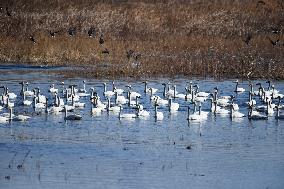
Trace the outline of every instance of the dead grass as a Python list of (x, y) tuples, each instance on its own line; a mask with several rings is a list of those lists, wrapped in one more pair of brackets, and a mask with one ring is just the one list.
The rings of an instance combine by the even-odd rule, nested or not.
[[(83, 74), (81, 70), (73, 72), (79, 74), (91, 75), (95, 77), (130, 76), (134, 77), (160, 75), (177, 75), (219, 77), (264, 78), (284, 79), (283, 58), (284, 42), (283, 31), (284, 19), (283, 3), (278, 0), (264, 1), (266, 4), (261, 4), (256, 1), (235, 1), (231, 0), (225, 1), (217, 0), (205, 2), (200, 0), (190, 1), (181, 0), (167, 1), (158, 0), (154, 1), (143, 0), (139, 1), (134, 0), (108, 1), (72, 0), (67, 2), (62, 0), (50, 1), (46, 2), (42, 0), (32, 0), (29, 4), (23, 0), (0, 2), (1, 7), (8, 7), (13, 16), (7, 16), (4, 9), (0, 15), (1, 34), (0, 39), (0, 61), (5, 62), (57, 65), (76, 65), (87, 66)], [(137, 60), (126, 58), (126, 51), (131, 49), (141, 54), (141, 58)], [(88, 38), (87, 31), (92, 26), (96, 28), (97, 34), (95, 38)], [(77, 31), (76, 36), (69, 37), (66, 30), (70, 27), (76, 27)], [(100, 46), (98, 35), (103, 33), (105, 42)], [(49, 35), (49, 31), (60, 31), (54, 39)], [(279, 45), (273, 46), (268, 39), (280, 40)], [(248, 45), (244, 41), (249, 33), (253, 36)], [(29, 39), (29, 35), (33, 35), (37, 43), (33, 44)], [(278, 34), (272, 33), (274, 27), (282, 31)], [(108, 55), (101, 52), (107, 48), (110, 52)], [(88, 65), (96, 66), (92, 70)], [(110, 63), (107, 67), (102, 65)]]

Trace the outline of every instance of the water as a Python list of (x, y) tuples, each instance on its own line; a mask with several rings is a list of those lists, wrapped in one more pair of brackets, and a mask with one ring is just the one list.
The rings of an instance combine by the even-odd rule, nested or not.
[[(284, 188), (284, 121), (278, 121), (271, 117), (267, 120), (250, 121), (246, 118), (231, 121), (229, 117), (209, 116), (207, 121), (201, 122), (190, 122), (186, 121), (188, 102), (181, 100), (174, 100), (180, 103), (180, 110), (174, 114), (170, 114), (165, 107), (158, 107), (164, 114), (164, 120), (156, 122), (153, 116), (154, 110), (148, 96), (143, 93), (144, 86), (140, 80), (121, 79), (115, 82), (118, 88), (124, 88), (128, 84), (132, 84), (132, 89), (142, 94), (140, 101), (151, 114), (150, 119), (119, 120), (117, 115), (111, 113), (103, 112), (101, 116), (91, 116), (89, 98), (81, 99), (87, 106), (83, 109), (76, 109), (76, 113), (80, 113), (84, 118), (80, 121), (64, 121), (64, 114), (54, 115), (34, 114), (32, 108), (15, 107), (15, 114), (25, 113), (33, 117), (27, 122), (13, 122), (0, 125), (0, 188)], [(76, 83), (82, 89), (82, 78), (71, 78), (65, 80), (60, 76), (49, 73), (43, 73), (35, 69), (31, 72), (21, 73), (11, 67), (6, 73), (0, 76), (1, 85), (7, 85), (12, 92), (19, 94), (20, 90), (19, 82), (23, 80), (30, 82), (30, 88), (40, 87), (42, 93), (48, 95), (47, 91), (51, 83), (55, 83), (59, 89), (62, 80), (67, 84)], [(234, 84), (230, 81), (196, 80), (192, 81), (199, 84), (202, 91), (211, 91), (216, 86), (220, 87), (221, 95), (233, 95)], [(158, 95), (162, 96), (163, 87), (161, 83), (169, 81), (177, 86), (178, 92), (183, 92), (186, 85), (189, 80), (184, 78), (173, 79), (157, 78), (148, 80), (149, 85), (159, 89)], [(107, 82), (110, 91), (110, 81), (106, 80), (86, 79), (86, 88), (95, 87), (102, 99), (103, 82)], [(248, 93), (238, 94), (236, 99), (242, 113), (246, 113), (247, 109), (245, 105)], [(276, 82), (275, 86), (282, 92), (284, 91), (284, 82)], [(248, 90), (248, 80), (240, 84)], [(125, 106), (122, 112), (135, 112)], [(205, 112), (209, 107), (208, 103), (203, 108)], [(19, 97), (15, 103), (20, 103), (21, 99)]]

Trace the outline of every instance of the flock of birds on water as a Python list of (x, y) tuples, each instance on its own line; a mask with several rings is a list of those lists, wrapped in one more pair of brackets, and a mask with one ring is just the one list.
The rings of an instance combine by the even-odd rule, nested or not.
[[(64, 120), (81, 120), (83, 117), (77, 113), (76, 109), (85, 109), (86, 103), (91, 103), (90, 113), (96, 116), (100, 116), (104, 112), (112, 112), (120, 119), (145, 119), (153, 117), (156, 121), (160, 121), (164, 119), (165, 109), (171, 113), (180, 111), (180, 101), (184, 101), (187, 107), (187, 121), (203, 121), (207, 120), (209, 115), (229, 116), (233, 119), (242, 119), (246, 117), (251, 120), (264, 120), (270, 117), (275, 117), (275, 119), (284, 119), (284, 115), (280, 112), (284, 107), (281, 103), (281, 99), (283, 99), (284, 95), (280, 93), (270, 81), (265, 82), (269, 86), (264, 88), (263, 83), (249, 84), (250, 88), (247, 93), (248, 95), (246, 103), (248, 110), (246, 114), (240, 112), (240, 108), (233, 95), (229, 96), (220, 96), (218, 86), (210, 91), (201, 91), (198, 85), (191, 82), (188, 83), (183, 93), (178, 92), (176, 86), (169, 83), (163, 83), (163, 92), (158, 92), (158, 88), (150, 87), (147, 81), (143, 82), (144, 88), (143, 98), (149, 98), (154, 111), (150, 108), (144, 108), (142, 103), (138, 102), (142, 95), (133, 90), (132, 86), (128, 85), (122, 88), (118, 88), (112, 81), (112, 89), (107, 91), (107, 83), (102, 83), (103, 91), (99, 91), (92, 87), (88, 90), (86, 88), (86, 81), (83, 81), (83, 88), (78, 89), (75, 84), (67, 85), (63, 82), (58, 87), (53, 84), (51, 84), (47, 95), (42, 94), (39, 87), (29, 90), (29, 82), (20, 82), (21, 89), (19, 94), (12, 93), (7, 86), (0, 86), (4, 90), (0, 98), (0, 123), (15, 121), (27, 121), (36, 115), (41, 114), (65, 114)], [(15, 115), (12, 110), (17, 107), (33, 107), (33, 111), (38, 113), (37, 114), (23, 115), (21, 114)], [(236, 85), (232, 90), (233, 94), (243, 93), (247, 90), (241, 87), (237, 80)], [(208, 102), (210, 106), (207, 111), (203, 111), (202, 106)], [(258, 90), (253, 90), (256, 85)], [(158, 93), (163, 95), (162, 97), (158, 96)], [(86, 102), (80, 100), (84, 98)], [(103, 95), (98, 95), (99, 92)]]

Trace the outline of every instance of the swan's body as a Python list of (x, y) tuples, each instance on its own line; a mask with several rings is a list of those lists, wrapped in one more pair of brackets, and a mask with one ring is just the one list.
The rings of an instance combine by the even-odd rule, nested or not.
[(58, 93), (58, 89), (55, 88), (54, 84), (52, 84), (49, 89), (49, 92), (54, 93)]

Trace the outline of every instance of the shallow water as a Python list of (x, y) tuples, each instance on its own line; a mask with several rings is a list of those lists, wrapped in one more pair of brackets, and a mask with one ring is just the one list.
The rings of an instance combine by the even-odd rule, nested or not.
[[(187, 107), (190, 103), (183, 100), (174, 100), (180, 103), (180, 110), (176, 113), (169, 113), (166, 107), (158, 107), (164, 114), (164, 120), (156, 122), (153, 116), (154, 110), (148, 96), (143, 93), (144, 86), (140, 80), (122, 79), (116, 81), (117, 87), (125, 89), (125, 85), (131, 84), (133, 89), (142, 95), (140, 101), (151, 114), (150, 119), (119, 120), (117, 115), (111, 113), (103, 112), (101, 116), (91, 116), (89, 98), (81, 99), (87, 106), (83, 109), (77, 109), (75, 113), (80, 113), (84, 118), (80, 121), (64, 121), (64, 114), (54, 115), (34, 114), (32, 108), (15, 107), (15, 114), (26, 113), (32, 117), (29, 121), (0, 124), (0, 188), (144, 188), (284, 188), (284, 121), (278, 121), (271, 117), (267, 120), (250, 121), (246, 118), (232, 121), (228, 116), (223, 117), (210, 115), (205, 122), (187, 122)], [(7, 85), (12, 92), (19, 94), (20, 90), (19, 82), (23, 80), (30, 82), (30, 89), (40, 86), (42, 94), (49, 95), (47, 91), (51, 83), (55, 83), (58, 88), (64, 79), (51, 73), (45, 74), (35, 71), (28, 73), (20, 73), (11, 68), (6, 73), (0, 76), (1, 85)], [(193, 83), (198, 83), (201, 91), (211, 91), (216, 86), (220, 87), (221, 95), (232, 95), (234, 88), (233, 80), (219, 81), (194, 79)], [(155, 79), (148, 79), (149, 85), (159, 89), (158, 95), (162, 96), (163, 88), (162, 83), (169, 81), (177, 86), (177, 91), (183, 92), (186, 85), (189, 80), (184, 78), (172, 79), (159, 78)], [(107, 82), (110, 91), (110, 81), (106, 80), (86, 79), (86, 88), (95, 87), (102, 99), (103, 82)], [(243, 113), (247, 112), (246, 102), (248, 93), (237, 94), (237, 101)], [(67, 84), (76, 83), (82, 89), (82, 78), (72, 78), (63, 81)], [(284, 93), (284, 82), (276, 82), (275, 86)], [(240, 85), (248, 90), (248, 81), (243, 81)], [(122, 112), (134, 112), (125, 106)], [(208, 103), (203, 108), (205, 112), (209, 107)], [(17, 98), (16, 103), (20, 103), (21, 98)]]

